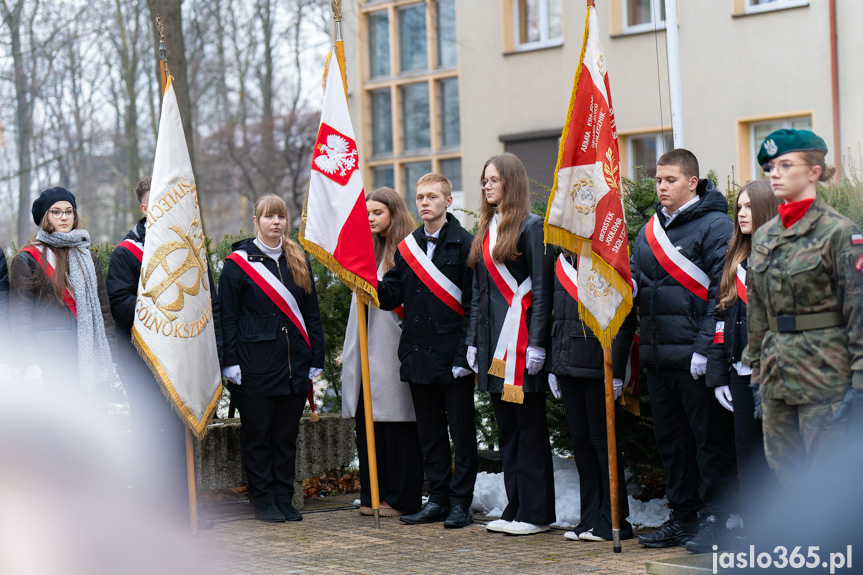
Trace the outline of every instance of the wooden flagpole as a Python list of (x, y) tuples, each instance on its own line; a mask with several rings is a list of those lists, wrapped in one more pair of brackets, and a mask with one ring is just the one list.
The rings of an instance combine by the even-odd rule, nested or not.
[(605, 396), (609, 474), (611, 519), (612, 526), (613, 548), (615, 553), (621, 553), (620, 533), (619, 498), (618, 471), (615, 416), (613, 388), (613, 370), (612, 351), (611, 347), (603, 346), (604, 371), (605, 383)]
[[(188, 426), (184, 425), (185, 435), (186, 466), (187, 474), (187, 484), (189, 503), (190, 526), (193, 535), (197, 535), (198, 524), (196, 494), (193, 435)], [(159, 34), (159, 48), (161, 96), (160, 100), (164, 98), (164, 94), (167, 86), (167, 80), (170, 74), (167, 63), (166, 52), (164, 41), (164, 30), (162, 18), (157, 13), (156, 20), (156, 24)]]
[[(368, 351), (367, 330), (366, 298), (357, 293), (357, 313), (361, 361), (363, 404), (364, 413), (370, 490), (375, 528), (380, 528), (380, 514), (379, 487), (377, 471), (377, 461), (373, 419), (372, 398), (370, 387), (370, 377)], [(336, 55), (345, 91), (346, 104), (348, 99), (344, 47), (341, 32), (341, 0), (332, 0), (331, 5), (335, 23), (336, 49)]]

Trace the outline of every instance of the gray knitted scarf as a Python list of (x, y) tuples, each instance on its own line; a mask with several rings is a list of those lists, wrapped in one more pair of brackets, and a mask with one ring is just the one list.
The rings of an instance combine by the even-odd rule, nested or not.
[(85, 391), (92, 391), (97, 388), (111, 384), (117, 376), (106, 336), (98, 291), (98, 285), (95, 268), (88, 248), (90, 243), (89, 233), (82, 229), (74, 229), (67, 233), (57, 232), (49, 233), (41, 229), (37, 233), (36, 239), (46, 245), (57, 248), (69, 248), (68, 269), (69, 280), (74, 293), (77, 321), (77, 336), (80, 386)]

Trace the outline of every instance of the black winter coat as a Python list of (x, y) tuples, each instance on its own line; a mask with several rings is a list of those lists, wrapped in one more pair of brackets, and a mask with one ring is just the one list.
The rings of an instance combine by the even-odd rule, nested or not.
[(663, 269), (652, 252), (645, 236), (646, 226), (641, 229), (632, 249), (631, 260), (632, 276), (638, 287), (637, 302), (641, 319), (640, 332), (640, 361), (643, 366), (649, 368), (667, 367), (689, 369), (693, 352), (707, 356), (715, 331), (714, 309), (725, 256), (733, 228), (733, 223), (727, 214), (728, 202), (709, 180), (703, 179), (698, 184), (697, 193), (701, 200), (681, 213), (667, 227), (660, 203), (655, 206), (656, 215), (670, 241), (681, 253), (709, 276), (708, 300), (704, 301), (679, 283)]
[[(471, 375), (455, 380), (452, 375), (452, 367), (469, 368), (466, 358), (466, 343), (473, 278), (473, 271), (467, 264), (473, 237), (452, 214), (447, 213), (447, 222), (440, 231), (439, 238), (432, 256), (432, 263), (462, 291), (462, 304), (466, 315), (459, 315), (430, 291), (410, 267), (397, 250), (394, 258), (395, 264), (379, 282), (378, 291), (381, 308), (388, 311), (404, 304), (404, 317), (398, 352), (401, 380), (418, 384), (436, 384), (463, 383), (472, 380)], [(412, 233), (420, 248), (425, 252), (427, 244), (422, 238), (424, 226), (420, 227)]]
[[(551, 363), (548, 353), (551, 345), (551, 334), (554, 254), (552, 250), (546, 250), (544, 244), (543, 219), (534, 214), (528, 214), (519, 231), (516, 249), (522, 254), (514, 261), (505, 265), (520, 285), (529, 275), (532, 281), (532, 302), (527, 312), (528, 345), (546, 349), (546, 359), (543, 369), (535, 375), (529, 376), (525, 367), (523, 392), (543, 392), (547, 390), (547, 376)], [(468, 345), (477, 346), (478, 385), (481, 392), (502, 393), (504, 380), (488, 373), (505, 316), (509, 306), (491, 277), (481, 258), (476, 267), (471, 308), (471, 321), (468, 333)]]
[[(554, 284), (554, 319), (552, 329), (551, 370), (554, 375), (595, 380), (604, 380), (604, 362), (602, 346), (591, 330), (579, 319), (578, 301), (572, 298), (555, 275)], [(613, 378), (624, 380), (637, 321), (634, 308), (624, 321), (612, 344)], [(575, 258), (569, 258), (570, 263), (577, 269)]]
[(709, 349), (706, 379), (706, 384), (712, 388), (730, 384), (730, 373), (733, 365), (741, 360), (743, 352), (748, 342), (748, 332), (747, 309), (746, 304), (738, 297), (732, 304), (724, 309), (717, 308), (715, 312), (716, 322), (724, 322), (723, 341), (719, 342), (714, 341)]
[[(317, 293), (312, 275), (312, 291), (308, 293), (294, 283), (284, 256), (280, 256), (278, 263), (262, 253), (251, 238), (232, 244), (232, 251), (247, 250), (249, 261), (263, 263), (270, 272), (280, 279), (296, 300), (303, 318), (311, 347), (306, 342), (299, 330), (254, 281), (233, 261), (226, 259), (219, 281), (219, 295), (222, 315), (221, 322), (223, 341), (223, 366), (239, 365), (241, 370), (241, 385), (228, 384), (230, 392), (261, 396), (270, 396), (306, 393), (312, 388), (308, 373), (312, 367), (322, 368), (324, 364), (325, 343)], [(306, 257), (309, 274), (313, 274), (310, 263)]]
[[(111, 253), (106, 280), (107, 293), (116, 328), (122, 361), (141, 359), (131, 346), (131, 332), (133, 328), (138, 285), (141, 272), (141, 262), (125, 247), (117, 247)], [(220, 327), (220, 309), (214, 281), (211, 273), (208, 268), (208, 273), (214, 330), (220, 359), (222, 355), (222, 335)], [(146, 237), (146, 218), (141, 218), (124, 238), (144, 244)]]

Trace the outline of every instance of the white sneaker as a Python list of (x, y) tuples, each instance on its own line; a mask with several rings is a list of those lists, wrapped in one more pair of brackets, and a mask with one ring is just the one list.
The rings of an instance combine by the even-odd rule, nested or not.
[(528, 535), (540, 533), (550, 529), (550, 525), (537, 525), (529, 523), (517, 521), (511, 521), (502, 531), (511, 535)]
[(579, 539), (579, 534), (574, 531), (566, 531), (568, 532), (564, 533), (564, 537), (570, 540), (573, 540), (578, 541)]
[(584, 532), (577, 536), (579, 540), (585, 541), (589, 541), (600, 542), (609, 541), (609, 540), (594, 534), (592, 529)]
[(506, 528), (511, 522), (502, 519), (498, 519), (490, 522), (485, 526), (486, 530), (492, 532), (505, 532)]

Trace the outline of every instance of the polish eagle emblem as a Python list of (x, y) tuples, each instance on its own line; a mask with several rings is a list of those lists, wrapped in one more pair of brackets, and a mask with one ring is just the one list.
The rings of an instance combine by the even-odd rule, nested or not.
[(326, 139), (326, 143), (319, 143), (316, 147), (316, 152), (320, 152), (314, 157), (314, 162), (319, 170), (329, 175), (337, 174), (343, 177), (352, 171), (356, 167), (358, 159), (358, 153), (355, 147), (352, 147), (347, 139), (337, 134), (329, 134)]

